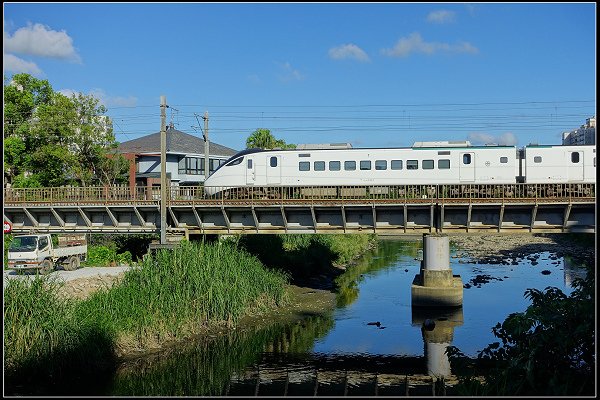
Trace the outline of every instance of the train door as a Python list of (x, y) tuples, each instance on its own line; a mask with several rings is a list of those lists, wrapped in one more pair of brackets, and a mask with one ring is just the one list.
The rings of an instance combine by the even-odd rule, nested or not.
[(281, 185), (281, 155), (276, 156), (268, 156), (266, 168), (267, 168), (266, 174), (267, 180), (266, 185)]
[(569, 181), (584, 181), (584, 151), (568, 151), (566, 163), (568, 171), (568, 177)]
[(246, 184), (250, 185), (254, 185), (256, 179), (255, 160), (251, 157), (247, 157), (246, 160)]
[(459, 172), (459, 178), (461, 182), (475, 182), (475, 154), (472, 152), (466, 152), (464, 153), (460, 153)]

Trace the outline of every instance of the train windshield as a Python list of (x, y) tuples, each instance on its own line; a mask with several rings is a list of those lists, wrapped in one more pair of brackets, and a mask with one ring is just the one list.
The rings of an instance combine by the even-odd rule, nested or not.
[(222, 164), (214, 171), (213, 170), (213, 174), (215, 173), (220, 169), (225, 166), (229, 166), (236, 165), (242, 162), (242, 161), (244, 157), (243, 156), (247, 154), (256, 153), (260, 152), (265, 150), (256, 148), (252, 148), (250, 149), (246, 149), (239, 152), (234, 155), (228, 159)]

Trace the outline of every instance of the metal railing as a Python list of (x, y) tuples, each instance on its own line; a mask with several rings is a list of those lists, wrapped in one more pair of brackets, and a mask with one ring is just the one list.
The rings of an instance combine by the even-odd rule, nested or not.
[[(173, 186), (168, 189), (169, 204), (212, 204), (217, 205), (290, 204), (339, 203), (347, 204), (358, 203), (426, 203), (481, 202), (517, 202), (524, 201), (547, 202), (595, 202), (595, 184), (516, 184), (504, 185), (490, 184), (486, 185), (466, 184), (442, 185), (338, 186), (262, 186), (211, 188), (211, 192), (218, 192), (213, 195), (208, 195), (203, 186)], [(160, 201), (160, 187), (142, 186), (131, 187), (127, 186), (109, 187), (98, 187), (9, 188), (4, 188), (4, 205), (24, 204), (41, 205), (47, 204), (56, 205), (100, 204), (109, 205), (158, 205)]]

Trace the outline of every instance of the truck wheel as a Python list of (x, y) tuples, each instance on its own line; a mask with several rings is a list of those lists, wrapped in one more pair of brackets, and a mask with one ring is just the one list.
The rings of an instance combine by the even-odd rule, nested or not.
[(73, 271), (79, 268), (79, 258), (76, 256), (70, 256), (68, 260), (63, 266), (66, 271)]
[(52, 261), (48, 259), (45, 259), (40, 265), (40, 273), (43, 275), (47, 274), (53, 271), (54, 269), (54, 267)]

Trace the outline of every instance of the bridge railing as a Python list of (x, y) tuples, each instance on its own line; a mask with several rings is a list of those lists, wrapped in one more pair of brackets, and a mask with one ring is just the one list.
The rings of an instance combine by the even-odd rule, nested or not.
[[(506, 185), (490, 184), (484, 185), (466, 184), (454, 185), (427, 185), (327, 186), (266, 186), (210, 188), (210, 196), (203, 186), (171, 186), (168, 191), (170, 204), (184, 204), (188, 203), (245, 205), (250, 204), (275, 204), (279, 203), (294, 204), (333, 203), (396, 203), (400, 202), (423, 203), (434, 203), (474, 201), (480, 202), (531, 201), (541, 202), (566, 201), (595, 201), (595, 184), (512, 184)], [(66, 205), (89, 204), (109, 204), (156, 205), (160, 200), (160, 188), (148, 186), (106, 186), (102, 187), (8, 188), (4, 188), (4, 204), (43, 204)]]

